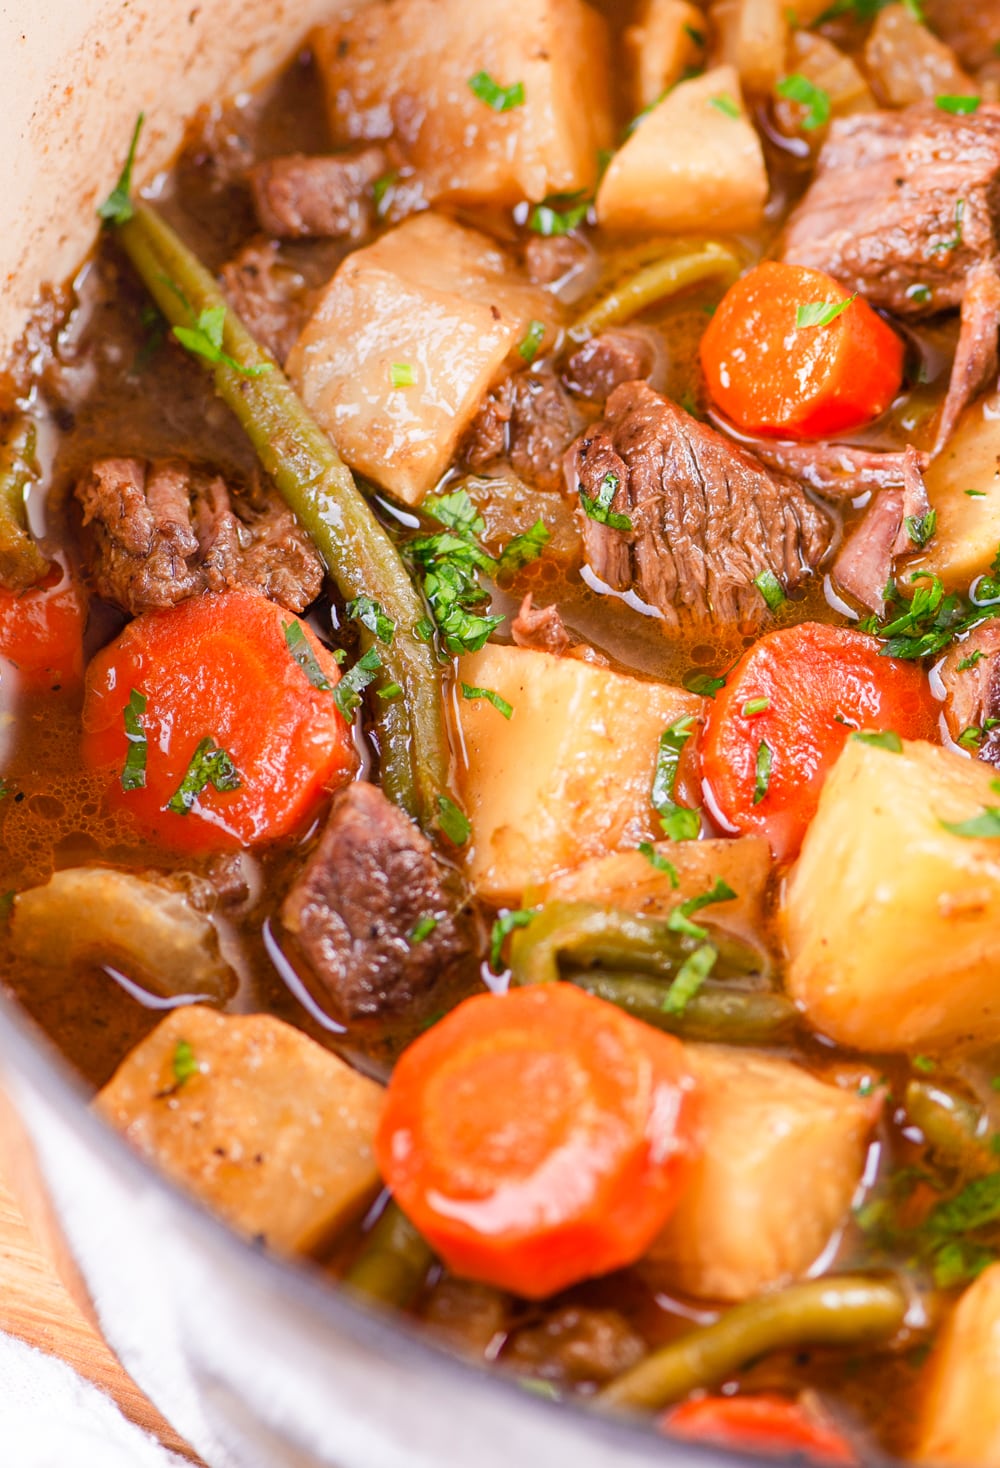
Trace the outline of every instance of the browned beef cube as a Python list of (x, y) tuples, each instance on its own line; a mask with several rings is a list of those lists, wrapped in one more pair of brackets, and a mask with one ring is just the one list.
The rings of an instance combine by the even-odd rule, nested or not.
[(369, 148), (358, 154), (311, 156), (296, 154), (267, 160), (251, 169), (250, 182), (260, 227), (271, 237), (283, 239), (361, 237), (370, 225), (372, 183), (387, 171), (386, 155), (381, 148)]

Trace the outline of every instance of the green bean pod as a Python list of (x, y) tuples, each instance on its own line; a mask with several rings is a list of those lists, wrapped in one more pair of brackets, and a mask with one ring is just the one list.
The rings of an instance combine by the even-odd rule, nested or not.
[(808, 1281), (733, 1307), (711, 1325), (695, 1328), (680, 1339), (656, 1351), (600, 1391), (596, 1400), (603, 1405), (620, 1408), (658, 1409), (681, 1400), (696, 1390), (715, 1386), (752, 1361), (774, 1352), (806, 1346), (852, 1346), (888, 1344), (904, 1325), (909, 1300), (900, 1285), (890, 1280), (858, 1275)]
[(938, 1162), (964, 1173), (995, 1171), (998, 1161), (997, 1157), (990, 1153), (988, 1145), (988, 1120), (977, 1105), (952, 1090), (930, 1081), (911, 1079), (905, 1092), (905, 1106), (908, 1117), (922, 1132), (931, 1151)]
[(24, 494), (27, 487), (36, 477), (36, 428), (29, 420), (23, 418), (0, 451), (0, 586), (13, 591), (23, 591), (36, 584), (46, 575), (50, 566), (28, 531)]
[(611, 327), (623, 324), (650, 307), (695, 284), (718, 277), (728, 286), (738, 278), (741, 267), (739, 257), (729, 247), (714, 241), (706, 241), (703, 245), (686, 253), (668, 255), (643, 267), (617, 284), (590, 307), (571, 328), (570, 336), (575, 339), (583, 339)]
[(354, 1291), (382, 1304), (405, 1308), (414, 1300), (425, 1282), (434, 1258), (433, 1253), (420, 1234), (394, 1201), (390, 1200), (377, 1222), (368, 1234), (361, 1254), (344, 1276), (346, 1282)]
[(707, 986), (691, 998), (680, 1013), (664, 1010), (665, 986), (642, 975), (603, 972), (595, 970), (572, 975), (571, 980), (577, 987), (614, 1005), (644, 1022), (685, 1040), (747, 1046), (771, 1046), (787, 1040), (799, 1025), (799, 1014), (794, 1004), (778, 993), (738, 991), (721, 986)]
[(315, 422), (276, 363), (258, 344), (224, 299), (213, 277), (160, 216), (146, 204), (134, 202), (132, 216), (117, 228), (117, 237), (170, 325), (192, 328), (204, 310), (225, 310), (222, 349), (238, 366), (222, 360), (211, 364), (217, 391), (245, 429), (263, 467), (314, 542), (344, 599), (366, 595), (378, 601), (397, 628), (391, 645), (377, 644), (386, 676), (401, 686), (403, 697), (383, 701), (377, 717), (384, 786), (388, 795), (429, 828), (437, 823), (439, 797), (448, 791), (451, 763), (441, 695), (442, 674), (430, 646), (415, 636), (414, 629), (427, 612), (390, 537), (378, 522), (327, 434)]

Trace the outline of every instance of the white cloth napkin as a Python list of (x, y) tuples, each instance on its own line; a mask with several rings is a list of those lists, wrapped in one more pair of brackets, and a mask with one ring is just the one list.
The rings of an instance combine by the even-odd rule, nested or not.
[(0, 1459), (11, 1468), (190, 1468), (188, 1461), (172, 1453), (121, 1414), (114, 1402), (95, 1386), (78, 1376), (65, 1362), (0, 1333)]

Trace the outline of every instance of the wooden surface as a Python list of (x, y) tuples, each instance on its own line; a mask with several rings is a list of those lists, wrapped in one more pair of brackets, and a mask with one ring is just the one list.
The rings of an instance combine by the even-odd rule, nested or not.
[(198, 1459), (142, 1394), (101, 1337), (88, 1297), (63, 1243), (26, 1138), (7, 1100), (0, 1094), (0, 1330), (67, 1362), (73, 1369), (112, 1396), (125, 1416), (160, 1438), (164, 1445), (197, 1463)]

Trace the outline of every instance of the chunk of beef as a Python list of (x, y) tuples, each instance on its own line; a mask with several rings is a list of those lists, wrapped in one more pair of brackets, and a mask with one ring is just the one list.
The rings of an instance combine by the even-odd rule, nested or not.
[(633, 590), (673, 628), (717, 623), (751, 633), (760, 626), (768, 610), (754, 579), (771, 572), (788, 593), (798, 587), (824, 557), (835, 531), (830, 516), (790, 479), (767, 470), (757, 459), (640, 382), (619, 387), (607, 402), (605, 419), (586, 432), (568, 451), (565, 466), (569, 487), (598, 505), (614, 489), (607, 510), (628, 517), (632, 529), (616, 529), (580, 511), (586, 560), (598, 577), (616, 591)]
[(524, 263), (527, 274), (532, 283), (545, 286), (562, 284), (570, 277), (580, 272), (590, 261), (592, 253), (587, 243), (568, 235), (556, 236), (543, 236), (533, 235), (524, 246)]
[(262, 230), (271, 237), (286, 239), (321, 238), (360, 238), (369, 228), (371, 217), (371, 185), (386, 172), (387, 162), (383, 149), (374, 146), (356, 154), (313, 156), (298, 154), (270, 159), (255, 166), (249, 176), (256, 214)]
[(533, 607), (533, 594), (529, 593), (524, 598), (518, 613), (511, 624), (512, 639), (516, 646), (546, 652), (558, 657), (570, 657), (602, 666), (608, 666), (607, 658), (587, 643), (574, 637), (567, 628), (557, 606), (553, 604), (542, 608)]
[(506, 1333), (509, 1306), (508, 1297), (490, 1286), (444, 1273), (433, 1286), (422, 1308), (422, 1320), (441, 1342), (461, 1354), (475, 1358), (492, 1360)]
[(546, 492), (560, 490), (562, 483), (561, 459), (567, 447), (581, 426), (581, 417), (556, 377), (550, 373), (522, 373), (505, 379), (487, 394), (471, 423), (463, 441), (461, 455), (470, 467), (479, 468), (506, 455), (516, 475), (535, 487)]
[[(453, 903), (447, 896), (431, 845), (409, 819), (374, 785), (354, 782), (336, 796), (320, 842), (288, 894), (281, 913), (284, 925), (343, 1019), (398, 1012), (428, 993), (464, 954), (465, 944)], [(411, 933), (428, 917), (437, 924), (421, 941), (411, 941)]]
[(231, 495), (222, 479), (175, 460), (151, 464), (139, 459), (105, 459), (96, 462), (74, 490), (82, 509), (93, 583), (101, 596), (134, 615), (150, 609), (170, 607), (196, 594), (244, 585), (292, 610), (301, 611), (321, 593), (323, 577), (322, 562), (292, 514), (282, 503), (259, 489)]
[(636, 1364), (646, 1353), (646, 1343), (618, 1311), (567, 1305), (554, 1310), (542, 1323), (523, 1328), (514, 1334), (503, 1354), (504, 1363), (522, 1373), (568, 1384), (607, 1382)]
[(921, 103), (902, 111), (863, 113), (834, 120), (819, 159), (814, 181), (788, 222), (782, 246), (783, 260), (827, 271), (850, 289), (858, 291), (873, 305), (906, 317), (919, 317), (961, 305), (967, 273), (976, 263), (997, 258), (1000, 208), (1000, 105), (984, 104), (973, 114), (961, 117), (940, 109), (933, 103)]
[(950, 734), (957, 742), (967, 731), (974, 730), (974, 742), (979, 758), (995, 766), (1000, 766), (1000, 620), (989, 620), (973, 631), (965, 641), (953, 645), (939, 672), (946, 692), (945, 712)]
[(832, 570), (833, 578), (838, 587), (862, 606), (881, 615), (885, 609), (885, 589), (892, 575), (897, 558), (915, 552), (919, 547), (909, 533), (906, 521), (926, 516), (930, 507), (917, 452), (908, 448), (905, 457), (906, 470), (904, 486), (880, 490), (839, 551)]
[(813, 443), (791, 444), (756, 439), (752, 446), (753, 455), (768, 467), (790, 476), (826, 497), (838, 499), (853, 498), (867, 491), (904, 487), (912, 465), (922, 473), (930, 464), (930, 454), (916, 453), (912, 448), (905, 451), (874, 451), (837, 443)]
[(272, 243), (256, 241), (245, 247), (235, 259), (224, 266), (221, 273), (223, 290), (231, 306), (260, 344), (270, 351), (279, 363), (283, 364), (306, 323), (311, 309), (311, 294), (302, 275), (282, 261)]
[(588, 400), (604, 402), (617, 387), (627, 382), (648, 379), (656, 362), (653, 345), (648, 337), (636, 331), (610, 329), (589, 339), (569, 358), (562, 379), (571, 391)]
[(961, 329), (947, 396), (942, 412), (936, 440), (936, 450), (940, 450), (950, 438), (966, 408), (982, 393), (995, 384), (1000, 366), (1000, 275), (994, 261), (985, 261), (974, 267), (969, 276), (961, 311)]

